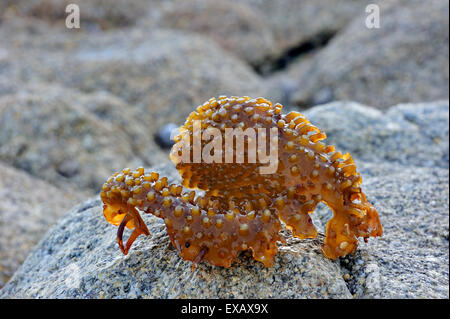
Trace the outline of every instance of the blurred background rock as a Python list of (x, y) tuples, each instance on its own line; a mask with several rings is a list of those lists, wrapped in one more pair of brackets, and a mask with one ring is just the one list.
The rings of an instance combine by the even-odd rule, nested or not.
[[(124, 167), (151, 166), (168, 162), (170, 128), (180, 125), (194, 108), (212, 96), (227, 95), (263, 96), (275, 102), (283, 103), (286, 111), (293, 109), (310, 112), (311, 120), (327, 132), (331, 141), (344, 151), (351, 151), (358, 160), (384, 164), (392, 162), (402, 166), (448, 169), (448, 113), (443, 108), (448, 107), (449, 89), (449, 2), (445, 0), (395, 0), (377, 1), (355, 0), (115, 0), (0, 0), (0, 168), (0, 184), (3, 200), (0, 213), (0, 287), (5, 284), (48, 228), (74, 204), (97, 194), (102, 183), (111, 173)], [(381, 25), (379, 29), (367, 29), (365, 8), (370, 2), (380, 5)], [(79, 4), (81, 29), (65, 28), (66, 5)], [(25, 235), (24, 241), (10, 240), (18, 232)], [(364, 296), (359, 286), (351, 289), (359, 296)], [(448, 239), (448, 227), (438, 234)], [(353, 101), (361, 104), (338, 102), (332, 101)], [(316, 105), (330, 103), (319, 109)], [(402, 103), (408, 106), (390, 107)], [(343, 123), (349, 129), (341, 131)], [(360, 138), (348, 137), (360, 133)]]

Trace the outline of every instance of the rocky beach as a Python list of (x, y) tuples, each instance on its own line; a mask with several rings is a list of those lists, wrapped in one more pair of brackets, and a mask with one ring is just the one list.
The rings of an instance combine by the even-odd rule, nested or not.
[[(286, 0), (281, 3), (268, 0), (118, 0), (113, 5), (105, 0), (0, 0), (0, 298), (438, 298), (449, 298), (449, 1)], [(99, 195), (102, 185), (111, 174), (126, 167), (146, 167), (179, 184), (180, 177), (169, 157), (171, 128), (182, 125), (188, 114), (209, 98), (220, 95), (261, 97), (284, 104), (283, 113), (298, 111), (327, 134), (327, 144), (334, 144), (338, 151), (351, 153), (363, 180), (362, 187), (368, 199), (377, 209), (384, 228), (383, 236), (362, 241), (355, 253), (332, 261), (320, 252), (326, 223), (333, 213), (322, 203), (311, 216), (320, 236), (300, 241), (285, 230), (287, 242), (280, 244), (273, 268), (252, 259), (249, 251), (239, 255), (228, 269), (203, 262), (191, 273), (191, 263), (180, 258), (169, 239), (163, 221), (149, 214), (142, 215), (151, 235), (138, 237), (128, 255), (122, 255), (115, 239), (117, 228), (105, 220)], [(380, 7), (380, 28), (367, 28), (365, 7), (372, 2)], [(66, 7), (70, 3), (79, 5), (81, 28), (66, 28)]]

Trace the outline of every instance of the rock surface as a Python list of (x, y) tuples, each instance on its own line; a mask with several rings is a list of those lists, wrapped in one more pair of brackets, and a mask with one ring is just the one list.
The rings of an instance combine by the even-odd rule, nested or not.
[(266, 62), (277, 58), (285, 52), (306, 42), (314, 42), (319, 38), (333, 34), (345, 27), (354, 17), (363, 14), (364, 6), (370, 1), (364, 0), (306, 0), (285, 0), (282, 6), (270, 0), (223, 0), (212, 2), (205, 0), (117, 0), (114, 6), (109, 5), (108, 0), (20, 0), (16, 1), (6, 0), (3, 10), (20, 16), (35, 17), (56, 24), (63, 25), (66, 15), (65, 8), (70, 2), (79, 5), (82, 25), (81, 30), (107, 30), (114, 28), (140, 25), (148, 30), (159, 28), (173, 28), (205, 34), (218, 44), (256, 66), (262, 66)]
[(4, 285), (22, 263), (28, 254), (50, 227), (70, 208), (77, 203), (86, 199), (84, 194), (55, 187), (41, 180), (32, 177), (25, 173), (0, 163), (0, 216), (0, 288)]
[(449, 21), (448, 16), (449, 2), (440, 0), (423, 1), (413, 0), (380, 2), (380, 29), (370, 29), (365, 26), (365, 15), (355, 19), (344, 31), (338, 35), (319, 53), (302, 74), (298, 75), (297, 93), (292, 97), (295, 104), (315, 105), (321, 102), (324, 91), (329, 91), (330, 100), (351, 100), (381, 108), (386, 108), (397, 103), (433, 101), (439, 99), (449, 99), (449, 73)]
[(84, 91), (106, 90), (139, 107), (142, 119), (153, 124), (148, 128), (155, 130), (162, 125), (169, 122), (181, 124), (192, 110), (193, 105), (198, 105), (213, 96), (222, 95), (261, 95), (263, 91), (262, 83), (255, 73), (240, 60), (228, 54), (222, 49), (206, 38), (196, 35), (164, 30), (155, 31), (148, 35), (138, 30), (129, 33), (106, 35), (95, 38), (91, 37), (88, 42), (80, 42), (80, 47), (61, 64), (68, 70), (69, 75), (63, 82), (71, 83)]
[(355, 256), (348, 258), (341, 262), (350, 277), (348, 284), (350, 291), (358, 298), (449, 298), (449, 169), (418, 167), (401, 167), (389, 170), (390, 165), (378, 164), (370, 169), (378, 172), (384, 168), (387, 174), (379, 174), (365, 179), (366, 189), (371, 190), (369, 197), (380, 212), (384, 230), (383, 236), (378, 240), (373, 240), (370, 245), (361, 245)]
[(342, 152), (348, 152), (362, 161), (380, 161), (395, 162), (406, 165), (449, 168), (449, 104), (448, 100), (428, 103), (412, 104), (402, 104), (392, 107), (386, 111), (382, 111), (353, 102), (335, 102), (315, 107), (304, 112), (308, 120), (327, 133), (327, 142), (333, 144)]
[(313, 42), (322, 36), (334, 34), (343, 28), (355, 17), (363, 15), (365, 6), (371, 1), (361, 0), (284, 0), (282, 5), (276, 1), (268, 0), (231, 0), (232, 2), (246, 5), (252, 9), (259, 17), (263, 17), (264, 22), (267, 24), (273, 33), (276, 45), (280, 53), (299, 46), (306, 42)]
[[(119, 122), (105, 120), (108, 116), (113, 117), (114, 112), (123, 112), (125, 107), (121, 101), (106, 95), (84, 95), (61, 87), (45, 86), (34, 86), (28, 90), (24, 88), (20, 93), (0, 96), (0, 160), (61, 186), (70, 183), (74, 189), (85, 189), (98, 190), (111, 171), (123, 168), (124, 165), (143, 165), (144, 163), (135, 152), (133, 146), (133, 133), (138, 134), (136, 131), (122, 130)], [(116, 120), (128, 121), (131, 126), (133, 122), (129, 111), (126, 116), (114, 116)], [(108, 111), (100, 111), (107, 105)]]
[(210, 1), (206, 0), (177, 0), (165, 2), (152, 16), (152, 19), (145, 19), (140, 23), (140, 27), (157, 27), (177, 29), (204, 34), (225, 49), (235, 54), (251, 64), (256, 65), (262, 64), (267, 59), (271, 58), (279, 53), (272, 30), (265, 20), (260, 19), (260, 12), (242, 3), (234, 3), (227, 0)]
[[(4, 46), (3, 50), (9, 57), (5, 70), (5, 75), (17, 81), (26, 83), (40, 81), (55, 82), (89, 93), (100, 91), (107, 91), (139, 109), (138, 115), (152, 135), (163, 125), (170, 122), (181, 124), (194, 107), (215, 95), (238, 95), (261, 96), (264, 91), (262, 81), (249, 66), (205, 37), (178, 31), (156, 30), (149, 34), (140, 29), (125, 30), (119, 30), (113, 33), (106, 33), (83, 35), (68, 35), (66, 41), (59, 44), (59, 49), (51, 53), (44, 50), (40, 44), (17, 43), (15, 47)], [(15, 89), (5, 85), (4, 92), (11, 92)], [(33, 54), (29, 57), (24, 50), (25, 46)], [(15, 39), (9, 39), (13, 44)], [(20, 90), (20, 86), (14, 90)]]
[[(143, 215), (151, 234), (149, 238), (139, 237), (127, 257), (121, 254), (115, 240), (116, 228), (105, 221), (101, 211), (101, 202), (95, 198), (71, 210), (51, 229), (0, 293), (0, 297), (81, 298), (137, 297), (186, 298), (347, 298), (351, 297), (448, 298), (448, 265), (449, 183), (448, 168), (430, 167), (414, 157), (401, 157), (404, 150), (390, 151), (392, 159), (387, 161), (383, 147), (390, 147), (389, 143), (381, 143), (378, 151), (372, 154), (369, 161), (354, 157), (363, 176), (363, 187), (368, 199), (378, 208), (384, 228), (383, 237), (372, 239), (367, 243), (361, 243), (357, 253), (337, 261), (327, 260), (320, 251), (321, 236), (314, 240), (297, 240), (290, 237), (287, 244), (281, 246), (273, 268), (266, 268), (243, 253), (233, 263), (229, 270), (202, 263), (194, 273), (190, 273), (190, 263), (182, 260), (171, 245), (163, 223), (152, 215)], [(435, 138), (448, 139), (448, 133), (438, 128), (448, 122), (448, 115), (442, 114), (442, 101), (414, 106), (398, 105), (388, 111), (395, 119), (400, 114), (409, 114), (409, 120), (420, 118), (436, 128)], [(361, 121), (363, 128), (373, 122), (373, 114), (379, 116), (381, 112), (362, 105), (351, 104), (352, 112), (342, 112), (348, 103), (343, 102), (322, 106), (309, 111), (312, 117), (316, 111), (323, 115), (322, 120), (346, 123), (348, 117)], [(341, 133), (353, 141), (347, 145), (360, 145), (368, 142), (353, 132), (355, 127), (343, 125)], [(330, 211), (322, 206), (313, 215), (316, 226), (322, 233)], [(171, 164), (154, 168), (173, 182), (180, 179)], [(429, 158), (437, 166), (446, 167), (441, 153), (430, 151)], [(408, 133), (400, 137), (409, 136), (408, 144), (420, 135)], [(388, 123), (395, 120), (386, 115), (382, 119)], [(429, 119), (422, 114), (431, 114)], [(365, 118), (360, 113), (369, 114)]]

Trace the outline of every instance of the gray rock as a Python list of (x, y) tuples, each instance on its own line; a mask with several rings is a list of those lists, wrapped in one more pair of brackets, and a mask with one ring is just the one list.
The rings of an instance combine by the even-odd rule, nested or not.
[(264, 77), (266, 90), (265, 96), (272, 101), (277, 101), (287, 107), (295, 107), (292, 104), (293, 96), (297, 94), (298, 90), (298, 75), (303, 74), (312, 62), (317, 52), (314, 51), (307, 54), (303, 54), (292, 61), (287, 67)]
[(308, 42), (314, 42), (316, 38), (326, 34), (333, 34), (345, 27), (355, 16), (363, 15), (365, 6), (371, 1), (361, 0), (337, 0), (284, 0), (282, 4), (276, 1), (268, 0), (230, 0), (235, 3), (244, 4), (251, 8), (269, 26), (273, 33), (277, 49), (280, 53), (292, 48), (297, 47), (303, 43)]
[[(383, 236), (378, 240), (374, 240), (371, 245), (361, 245), (355, 256), (348, 258), (341, 262), (350, 277), (348, 283), (350, 291), (357, 297), (394, 298), (449, 298), (449, 179), (449, 169), (434, 168), (404, 167), (400, 170), (391, 171), (366, 179), (365, 188), (370, 190), (369, 196), (380, 213), (380, 218), (384, 228)], [(390, 165), (377, 163), (378, 167), (390, 168)]]
[(168, 159), (168, 153), (159, 148), (152, 135), (154, 130), (152, 126), (146, 120), (141, 118), (139, 108), (125, 102), (121, 99), (105, 91), (97, 91), (87, 94), (83, 94), (76, 90), (71, 90), (65, 89), (65, 98), (76, 101), (80, 108), (87, 110), (101, 120), (112, 124), (120, 132), (124, 132), (129, 138), (134, 154), (140, 158), (145, 165), (155, 165)]
[(203, 103), (211, 97), (221, 95), (238, 95), (261, 96), (264, 91), (263, 83), (250, 67), (227, 51), (223, 50), (208, 38), (178, 31), (154, 30), (149, 34), (146, 30), (135, 28), (107, 33), (71, 36), (67, 34), (67, 39), (58, 50), (50, 53), (39, 45), (32, 42), (25, 57), (24, 47), (26, 42), (10, 47), (5, 45), (3, 49), (9, 56), (4, 74), (18, 83), (42, 81), (55, 82), (87, 92), (106, 91), (119, 97), (140, 110), (138, 116), (146, 123), (153, 136), (159, 127), (169, 122), (182, 124), (189, 113), (198, 105)]
[(322, 51), (318, 53), (308, 67), (301, 69), (298, 75), (298, 91), (293, 97), (293, 104), (314, 105), (320, 98), (321, 93), (324, 88), (331, 91), (335, 100), (352, 100), (382, 109), (398, 103), (422, 102), (449, 98), (449, 92), (449, 21), (448, 16), (449, 2), (440, 0), (422, 1), (377, 1), (380, 5), (380, 29), (370, 29), (365, 26), (366, 15), (362, 14), (357, 18), (341, 33), (336, 36)]
[(140, 27), (147, 28), (157, 27), (162, 28), (170, 28), (194, 32), (206, 35), (225, 49), (234, 53), (242, 59), (254, 65), (264, 64), (265, 60), (279, 53), (277, 48), (272, 30), (265, 20), (260, 18), (259, 11), (246, 5), (239, 3), (234, 3), (227, 0), (220, 0), (212, 2), (207, 0), (176, 0), (174, 1), (165, 1), (163, 6), (157, 7), (152, 6), (152, 11), (156, 10), (158, 12), (152, 14), (150, 19), (142, 20), (139, 24)]
[[(67, 5), (72, 4), (78, 5), (80, 9), (80, 27), (84, 29), (94, 27), (104, 29), (127, 26), (134, 24), (139, 18), (144, 16), (151, 7), (147, 0), (116, 0), (113, 6), (108, 0), (19, 0), (11, 1), (7, 0), (5, 6), (5, 10), (8, 9), (22, 16), (32, 16), (55, 23), (63, 23), (68, 15), (65, 10)], [(153, 3), (158, 3), (158, 0), (152, 0)]]
[(332, 34), (343, 28), (354, 16), (362, 13), (367, 0), (338, 1), (328, 0), (287, 0), (280, 6), (269, 0), (223, 0), (212, 2), (203, 0), (117, 0), (113, 7), (105, 0), (19, 0), (15, 1), (5, 0), (3, 11), (15, 16), (36, 18), (62, 26), (67, 15), (65, 8), (67, 4), (72, 3), (80, 5), (81, 27), (77, 32), (96, 32), (118, 27), (128, 27), (137, 24), (147, 32), (162, 28), (180, 29), (206, 35), (221, 46), (254, 65), (263, 67), (266, 62), (284, 54), (288, 50), (307, 42), (311, 42), (325, 34)]
[[(203, 261), (194, 272), (190, 271), (190, 262), (183, 261), (172, 246), (166, 233), (164, 223), (152, 215), (143, 214), (143, 218), (152, 234), (149, 238), (138, 238), (127, 256), (123, 255), (118, 248), (115, 238), (117, 229), (104, 220), (100, 199), (94, 198), (68, 212), (49, 232), (10, 281), (0, 292), (0, 298), (14, 297), (35, 298), (231, 298), (351, 298), (338, 263), (322, 257), (319, 240), (298, 241), (290, 237), (286, 246), (281, 247), (273, 268), (266, 268), (260, 263), (253, 260), (249, 254), (242, 254), (235, 260), (230, 268), (213, 267)], [(179, 180), (171, 165), (165, 165), (157, 169), (162, 175), (169, 175), (170, 181)]]
[(0, 216), (0, 288), (4, 285), (22, 263), (28, 254), (50, 227), (70, 208), (77, 203), (86, 199), (86, 194), (72, 190), (57, 188), (43, 181), (30, 176), (25, 173), (0, 163)]
[(245, 64), (216, 45), (207, 38), (180, 32), (155, 30), (149, 36), (138, 29), (131, 32), (109, 36), (102, 36), (80, 45), (79, 49), (75, 51), (73, 63), (69, 63), (70, 77), (66, 80), (86, 91), (103, 89), (113, 93), (131, 103), (142, 106), (142, 116), (155, 126), (170, 122), (181, 124), (194, 107), (217, 95), (260, 95), (263, 90), (262, 83), (255, 73)]
[[(145, 142), (146, 130), (136, 131), (139, 127), (129, 112), (124, 112), (127, 107), (124, 103), (110, 96), (98, 94), (86, 95), (57, 86), (41, 85), (23, 89), (20, 93), (0, 96), (0, 160), (58, 185), (71, 184), (74, 189), (90, 189), (96, 192), (113, 170), (121, 169), (125, 166), (142, 165), (146, 163), (135, 153), (139, 146), (151, 149), (151, 145)], [(103, 107), (107, 107), (107, 111), (99, 112)]]
[(405, 104), (394, 106), (384, 112), (352, 102), (334, 102), (329, 104), (318, 106), (304, 112), (309, 121), (327, 133), (327, 143), (335, 145), (337, 150), (343, 152), (349, 152), (360, 161), (382, 161), (395, 162), (408, 165), (434, 167), (435, 166), (449, 168), (449, 101), (438, 101), (429, 103), (415, 104)]
[[(56, 77), (53, 69), (48, 67), (43, 61), (52, 53), (57, 55), (65, 51), (70, 51), (71, 47), (85, 36), (85, 33), (74, 31), (64, 28), (57, 24), (51, 24), (45, 21), (32, 17), (23, 17), (8, 12), (4, 17), (0, 26), (0, 36), (1, 40), (0, 45), (0, 96), (20, 92), (25, 86), (34, 85), (41, 85), (51, 82), (55, 82)], [(59, 70), (61, 74), (65, 72), (63, 65)], [(71, 84), (66, 86), (73, 87)]]
[[(368, 244), (361, 241), (358, 249), (355, 254), (341, 258), (340, 262), (348, 287), (354, 298), (449, 298), (449, 273), (448, 269), (449, 259), (449, 214), (449, 176), (448, 169), (421, 167), (406, 167), (401, 165), (388, 163), (368, 163), (364, 162), (357, 166), (363, 178), (363, 190), (377, 209), (383, 226), (383, 236), (376, 239), (370, 239)], [(333, 215), (327, 207), (321, 205), (316, 210), (317, 217), (323, 225)]]

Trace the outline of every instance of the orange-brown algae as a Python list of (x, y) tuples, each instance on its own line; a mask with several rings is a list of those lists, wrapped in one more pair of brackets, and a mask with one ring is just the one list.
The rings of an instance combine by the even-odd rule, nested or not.
[[(104, 215), (107, 221), (119, 227), (117, 237), (120, 249), (126, 255), (133, 242), (140, 234), (150, 235), (137, 210), (150, 213), (164, 220), (171, 242), (183, 259), (198, 263), (203, 259), (214, 265), (228, 267), (241, 250), (251, 250), (255, 259), (270, 267), (277, 252), (277, 241), (284, 240), (279, 232), (282, 228), (281, 221), (299, 238), (315, 238), (317, 232), (309, 216), (319, 202), (324, 202), (333, 212), (333, 218), (328, 221), (322, 249), (326, 257), (334, 259), (356, 251), (358, 237), (366, 238), (382, 235), (382, 227), (376, 210), (367, 200), (360, 187), (362, 182), (351, 155), (335, 152), (334, 147), (324, 143), (326, 135), (313, 125), (300, 113), (294, 112), (282, 115), (282, 104), (273, 104), (264, 98), (234, 97), (221, 96), (207, 101), (190, 114), (180, 132), (170, 156), (182, 178), (182, 185), (190, 189), (204, 190), (206, 195), (200, 196), (193, 192), (183, 193), (181, 185), (167, 185), (167, 179), (154, 172), (146, 173), (142, 167), (133, 171), (126, 169), (113, 175), (103, 186), (101, 197), (104, 204)], [(219, 128), (224, 136), (225, 128), (278, 128), (278, 168), (274, 174), (260, 174), (259, 169), (262, 163), (223, 163), (200, 163), (182, 162), (178, 156), (184, 137), (192, 143), (195, 120), (201, 121), (201, 129), (212, 127)], [(134, 230), (124, 247), (122, 240), (124, 226)], [(201, 139), (201, 150), (209, 142)], [(245, 159), (249, 155), (245, 147)]]

